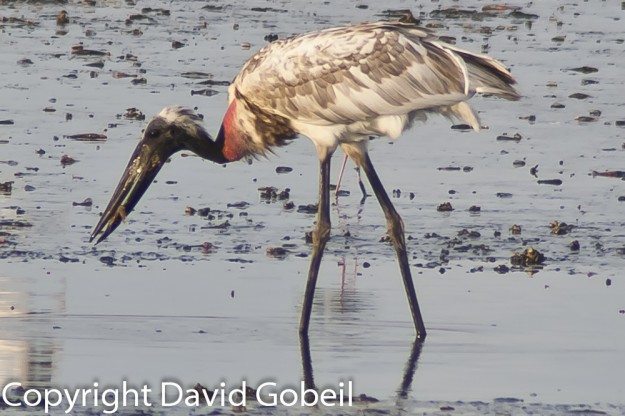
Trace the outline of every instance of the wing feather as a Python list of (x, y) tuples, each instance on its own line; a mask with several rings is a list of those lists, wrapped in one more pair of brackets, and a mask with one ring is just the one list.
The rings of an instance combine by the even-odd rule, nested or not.
[(505, 67), (489, 57), (468, 52), (442, 42), (428, 31), (410, 24), (381, 22), (336, 28), (280, 40), (268, 45), (248, 61), (231, 86), (231, 100), (234, 91), (268, 113), (309, 125), (325, 126), (348, 125), (386, 117), (406, 123), (406, 114), (439, 109), (443, 113), (461, 118), (479, 129), (479, 122), (468, 104), (459, 104), (471, 97), (476, 91), (496, 94), (508, 99), (518, 99), (518, 95), (512, 86), (515, 82)]

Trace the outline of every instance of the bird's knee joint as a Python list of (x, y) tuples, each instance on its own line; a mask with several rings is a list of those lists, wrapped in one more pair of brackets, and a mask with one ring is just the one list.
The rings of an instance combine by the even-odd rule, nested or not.
[(404, 229), (403, 225), (401, 221), (397, 222), (398, 221), (389, 221), (388, 226), (388, 233), (391, 240), (395, 247), (401, 249), (405, 249), (405, 242)]
[(313, 243), (327, 242), (330, 236), (330, 228), (331, 230), (330, 224), (324, 223), (318, 223), (312, 233)]

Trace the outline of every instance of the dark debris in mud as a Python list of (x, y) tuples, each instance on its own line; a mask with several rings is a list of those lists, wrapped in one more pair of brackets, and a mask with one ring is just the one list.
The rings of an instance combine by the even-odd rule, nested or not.
[(79, 134), (65, 135), (64, 138), (65, 138), (78, 141), (89, 142), (101, 142), (106, 141), (107, 137), (106, 135), (97, 133), (81, 133)]
[[(97, 132), (101, 126), (133, 125), (138, 133), (146, 117), (138, 108), (121, 109), (136, 105), (147, 111), (147, 104), (129, 93), (124, 102), (105, 115), (87, 108), (89, 100), (64, 103), (62, 94), (55, 95), (60, 101), (37, 104), (36, 120), (46, 118), (45, 127), (57, 130), (53, 134), (70, 140), (38, 141), (36, 126), (24, 125), (23, 113), (3, 112), (0, 122), (0, 144), (7, 155), (20, 145), (27, 149), (41, 171), (28, 170), (29, 161), (11, 155), (18, 165), (1, 165), (0, 259), (9, 262), (54, 262), (70, 269), (86, 262), (96, 268), (145, 267), (145, 263), (223, 261), (241, 265), (285, 259), (296, 260), (309, 254), (310, 232), (318, 205), (300, 205), (291, 200), (292, 191), (284, 182), (259, 190), (259, 204), (254, 195), (239, 194), (225, 202), (189, 200), (168, 216), (134, 214), (126, 230), (119, 229), (115, 242), (93, 246), (87, 242), (89, 229), (98, 216), (88, 210), (94, 202), (78, 191), (77, 183), (88, 184), (88, 194), (100, 205), (106, 199), (94, 193), (95, 176), (87, 175), (90, 157), (100, 158), (98, 146), (73, 143), (79, 141), (107, 142), (110, 147), (127, 134), (86, 133), (84, 137), (70, 137), (81, 132)], [(564, 214), (543, 208), (539, 199), (531, 209), (518, 208), (529, 198), (521, 178), (514, 186), (484, 188), (450, 185), (462, 196), (477, 188), (476, 199), (457, 201), (458, 193), (447, 196), (457, 209), (441, 214), (434, 211), (439, 194), (420, 206), (423, 189), (393, 190), (393, 199), (415, 205), (397, 207), (406, 223), (409, 258), (417, 271), (448, 279), (447, 270), (463, 268), (477, 278), (482, 273), (534, 273), (541, 268), (592, 277), (605, 288), (618, 288), (618, 279), (597, 278), (588, 268), (599, 263), (620, 265), (625, 255), (618, 214), (607, 220)], [(211, 4), (199, 5), (194, 28), (172, 28), (160, 41), (176, 68), (167, 68), (171, 79), (159, 80), (159, 71), (133, 43), (144, 42), (161, 26), (179, 21), (175, 2), (162, 8), (134, 7), (119, 20), (90, 21), (80, 14), (82, 7), (93, 7), (94, 2), (86, 1), (64, 13), (56, 6), (47, 21), (39, 14), (17, 13), (16, 8), (33, 4), (49, 6), (51, 1), (0, 1), (7, 8), (0, 11), (0, 31), (45, 31), (47, 53), (26, 53), (9, 61), (21, 72), (36, 71), (34, 78), (49, 77), (69, 88), (84, 86), (81, 82), (124, 84), (129, 89), (149, 89), (154, 95), (184, 82), (185, 100), (224, 100), (230, 77), (228, 72), (179, 72), (188, 68), (204, 69), (204, 65), (192, 65), (182, 57), (200, 41), (224, 48), (225, 41), (210, 38), (205, 17), (231, 11), (232, 5)], [(547, 126), (569, 124), (597, 142), (606, 159), (622, 150), (623, 114), (611, 111), (602, 89), (615, 84), (604, 75), (613, 69), (595, 60), (608, 52), (611, 34), (602, 34), (589, 54), (580, 55), (580, 62), (562, 61), (551, 74), (544, 71), (545, 54), (531, 60), (533, 68), (509, 53), (502, 58), (522, 80), (526, 70), (555, 80), (520, 86), (526, 96), (510, 114), (511, 125), (494, 131), (520, 132), (477, 138), (474, 156), (496, 143), (510, 153), (500, 155), (509, 171), (500, 170), (501, 179), (518, 166), (530, 184), (530, 200), (539, 192), (565, 192), (576, 184), (573, 180), (562, 181), (537, 154), (555, 151), (544, 144), (562, 133), (546, 131)], [(529, 2), (522, 7), (495, 3), (466, 8), (464, 4), (451, 8), (436, 2), (419, 8), (421, 23), (438, 30), (445, 40), (476, 51), (488, 52), (490, 39), (499, 33), (510, 51), (529, 45), (523, 40), (532, 23), (541, 28), (530, 35), (557, 59), (557, 52), (584, 42), (585, 33), (576, 33), (570, 21), (559, 22), (559, 11), (550, 16), (534, 14)], [(324, 260), (357, 250), (369, 266), (380, 253), (393, 257), (388, 238), (375, 243), (386, 227), (373, 197), (363, 206), (367, 216), (361, 225), (360, 214), (338, 214)], [(544, 405), (506, 397), (487, 402), (407, 402), (406, 408), (433, 414), (625, 414), (623, 406), (583, 405)], [(578, 177), (592, 175), (597, 185), (609, 184), (616, 190), (601, 202), (624, 209), (625, 191), (615, 179), (625, 179), (617, 161), (601, 160), (587, 151), (579, 156), (597, 164), (577, 171)], [(47, 192), (58, 192), (64, 209), (76, 216), (69, 221), (79, 232), (62, 231), (73, 241), (60, 248), (55, 235), (38, 237), (58, 212), (39, 202)], [(291, 27), (272, 26), (271, 15), (287, 16), (288, 3), (279, 4), (280, 9), (265, 7), (251, 8), (247, 11), (266, 21), (256, 39), (244, 38), (250, 53), (259, 45), (290, 34)], [(272, 209), (277, 221), (304, 219), (306, 224), (265, 240), (250, 234), (266, 226), (253, 217), (258, 207)], [(442, 174), (452, 181), (483, 173), (480, 160), (459, 158), (440, 159), (431, 169), (468, 174)], [(397, 411), (396, 403), (384, 400), (378, 403), (366, 396), (359, 401), (367, 405), (352, 409), (322, 409), (329, 414), (389, 414)], [(249, 414), (300, 414), (294, 409), (249, 407)], [(62, 171), (59, 155), (70, 154), (83, 162)], [(61, 182), (31, 181), (61, 172), (68, 178), (57, 190), (53, 186)], [(129, 47), (103, 42), (114, 31), (127, 39)], [(96, 115), (89, 126), (74, 127), (87, 110)], [(65, 58), (68, 63), (56, 73), (43, 66), (48, 58), (59, 66)], [(61, 50), (52, 49), (57, 39), (68, 39), (75, 32), (79, 39), (66, 42)], [(119, 414), (170, 414), (169, 410), (152, 409)], [(549, 87), (539, 106), (523, 105)], [(215, 414), (239, 414), (239, 409), (206, 409)], [(473, 129), (468, 125), (456, 124), (452, 137)], [(422, 210), (424, 216), (416, 221), (406, 221), (406, 214)], [(225, 23), (228, 30), (244, 29), (245, 21)], [(173, 104), (162, 94), (152, 96), (164, 105)], [(527, 170), (537, 177), (537, 163), (541, 163), (541, 179), (527, 177)], [(480, 115), (485, 123), (493, 122), (488, 110)], [(567, 220), (548, 224), (552, 214)], [(483, 101), (476, 97), (475, 103), (481, 114)], [(391, 175), (385, 178), (390, 191), (394, 179)], [(181, 190), (183, 179), (175, 177), (180, 185), (170, 189)], [(71, 145), (91, 149), (79, 153)], [(498, 191), (495, 203), (486, 200)], [(65, 123), (58, 129), (51, 119)], [(282, 161), (298, 168), (297, 161)], [(24, 189), (37, 189), (24, 197)], [(590, 107), (594, 101), (603, 112)], [(282, 181), (296, 174), (280, 175)], [(351, 199), (343, 198), (351, 210)], [(95, 415), (102, 409), (84, 412)], [(176, 222), (162, 226), (159, 221)], [(59, 6), (69, 2), (54, 1)]]
[(11, 194), (14, 181), (9, 181), (5, 182), (1, 182), (0, 185), (0, 192), (5, 194), (10, 195)]
[[(426, 233), (422, 236), (408, 235), (407, 239), (410, 257), (419, 261), (412, 261), (415, 268), (442, 269), (459, 266), (454, 264), (459, 260), (467, 260), (488, 265), (497, 273), (506, 273), (517, 270), (537, 272), (536, 266), (570, 267), (579, 262), (580, 247), (585, 246), (584, 254), (595, 256), (621, 256), (622, 247), (607, 246), (594, 242), (584, 243), (579, 237), (594, 239), (585, 229), (581, 232), (575, 226), (553, 220), (540, 234), (540, 229), (532, 229), (532, 235), (521, 235), (521, 226), (515, 223), (505, 232), (484, 226)], [(308, 257), (310, 239), (286, 234), (281, 245), (240, 243), (235, 244), (229, 235), (235, 236), (249, 229), (262, 230), (263, 225), (257, 223), (243, 211), (236, 215), (237, 211), (248, 206), (247, 202), (229, 203), (233, 211), (204, 208), (196, 209), (187, 206), (185, 215), (195, 215), (203, 222), (200, 228), (213, 230), (213, 242), (189, 243), (177, 241), (173, 235), (160, 237), (156, 240), (157, 251), (124, 250), (119, 252), (92, 247), (84, 251), (64, 251), (60, 253), (47, 253), (20, 249), (19, 233), (32, 227), (31, 223), (20, 220), (0, 220), (0, 231), (4, 231), (4, 243), (0, 245), (0, 257), (10, 259), (34, 260), (38, 259), (55, 260), (71, 264), (94, 258), (103, 265), (113, 267), (135, 265), (139, 262), (178, 260), (183, 262), (209, 260), (211, 254), (221, 253), (228, 262), (251, 263), (259, 259), (261, 254), (283, 260), (290, 255), (297, 257)], [(339, 236), (335, 228), (333, 250), (343, 251), (335, 245), (341, 238), (347, 247), (357, 244), (372, 245), (367, 241), (363, 242), (349, 232)], [(316, 204), (312, 204), (302, 211), (311, 214), (316, 213)], [(466, 271), (472, 273), (485, 267), (472, 264)], [(90, 198), (73, 205), (89, 207), (91, 203)], [(575, 240), (554, 240), (564, 235), (574, 235)], [(546, 257), (541, 253), (548, 248), (551, 262), (545, 263)], [(134, 238), (139, 243), (146, 237), (133, 237), (127, 240), (130, 245)], [(272, 191), (278, 194), (276, 188), (263, 188), (262, 192)], [(379, 241), (389, 244), (390, 240), (386, 237)], [(237, 257), (228, 257), (230, 253)]]
[(513, 266), (520, 266), (524, 267), (533, 266), (539, 265), (544, 263), (545, 257), (542, 253), (536, 250), (531, 247), (527, 247), (522, 253), (514, 253), (511, 257), (510, 261)]
[[(594, 232), (555, 222), (549, 230), (553, 236), (572, 235), (576, 240), (554, 242), (529, 224), (521, 235), (521, 225), (431, 230), (407, 237), (412, 243), (412, 257), (429, 260), (422, 264), (442, 266), (455, 259), (469, 259), (490, 264), (509, 259), (516, 253), (527, 251), (527, 245), (557, 245), (555, 252), (549, 248), (550, 258), (567, 262), (571, 253), (579, 253), (581, 247), (591, 255), (621, 255), (621, 248), (614, 242), (596, 243), (601, 238)], [(297, 247), (276, 247), (272, 243), (244, 251), (231, 240), (220, 238), (210, 243), (190, 244), (159, 239), (158, 246), (163, 252), (144, 252), (137, 250), (112, 255), (96, 250), (78, 251), (66, 254), (20, 250), (22, 232), (38, 224), (18, 219), (0, 222), (0, 230), (11, 230), (11, 234), (2, 236), (5, 242), (0, 247), (0, 251), (5, 258), (22, 258), (74, 259), (92, 255), (104, 264), (121, 265), (132, 260), (203, 259), (207, 254), (217, 250), (242, 256), (262, 254), (279, 257), (285, 253), (306, 254)], [(385, 10), (381, 15), (394, 16), (405, 21), (417, 21), (423, 17), (423, 24), (434, 29), (445, 29), (443, 21), (464, 24), (466, 36), (447, 34), (445, 30), (440, 30), (443, 40), (454, 43), (471, 42), (470, 31), (486, 39), (499, 31), (508, 33), (513, 40), (519, 23), (529, 24), (542, 17), (519, 6), (499, 4), (486, 4), (476, 8), (452, 7), (439, 7), (416, 17), (404, 10)], [(80, 63), (62, 73), (68, 79), (79, 79), (87, 67), (91, 76), (104, 76), (119, 80), (130, 78), (138, 86), (145, 85), (150, 70), (145, 68), (143, 60), (132, 51), (122, 52), (104, 43), (98, 43), (99, 30), (88, 28), (80, 40), (70, 43), (71, 49), (51, 53), (52, 60), (67, 58)], [(598, 96), (598, 91), (576, 89), (603, 85), (603, 68), (597, 64), (580, 62), (578, 66), (569, 64), (558, 67), (556, 74), (578, 77), (574, 89), (562, 91), (565, 80), (558, 78), (543, 85), (555, 92), (549, 98), (552, 108), (563, 111), (577, 103), (593, 102)], [(228, 203), (225, 210), (206, 207), (187, 207), (183, 215), (196, 216), (198, 223), (189, 227), (215, 230), (214, 236), (228, 235), (244, 230), (260, 230), (265, 226), (249, 217), (247, 210), (254, 206), (254, 202), (235, 202)], [(145, 26), (163, 23), (175, 13), (173, 9), (145, 7), (127, 14), (120, 21), (106, 23), (127, 36), (141, 36)], [(222, 92), (231, 84), (224, 75), (205, 71), (188, 70), (173, 75), (189, 80), (202, 87), (190, 89), (192, 95), (209, 97)], [(259, 200), (264, 203), (280, 203), (287, 216), (294, 211), (311, 215), (317, 214), (317, 204), (297, 204), (291, 200), (291, 189), (268, 186), (259, 189)], [(45, 23), (38, 18), (13, 15), (4, 12), (0, 19), (0, 27), (6, 30), (27, 28), (32, 30)], [(537, 178), (537, 184), (565, 188), (566, 183), (562, 179), (550, 177), (538, 179), (538, 168), (528, 156), (520, 155), (511, 163), (513, 167), (533, 166), (529, 172)], [(67, 36), (71, 28), (82, 19), (77, 13), (56, 9), (50, 16), (58, 26), (66, 27), (56, 36)], [(0, 193), (11, 198), (17, 190), (39, 190), (43, 188), (4, 179), (0, 184)], [(521, 148), (531, 141), (524, 131), (493, 137), (504, 146), (509, 142)], [(62, 136), (72, 141), (105, 142), (109, 137), (102, 133), (73, 133)], [(480, 167), (442, 161), (438, 171), (471, 173)], [(68, 123), (78, 114), (77, 107), (68, 113), (56, 99), (50, 99), (49, 114), (60, 113)], [(569, 120), (576, 119), (581, 125), (602, 120), (602, 111), (590, 108), (583, 116), (569, 115)], [(530, 127), (549, 118), (526, 108), (515, 119), (527, 121)], [(147, 117), (138, 108), (130, 107), (116, 115), (118, 119), (143, 121)], [(625, 179), (625, 172), (618, 170), (593, 170), (591, 176)], [(419, 191), (392, 189), (394, 199), (409, 197), (409, 201), (418, 200)], [(249, 10), (257, 15), (282, 14), (288, 10), (268, 7), (253, 7)], [(18, 58), (25, 68), (40, 64), (40, 58), (34, 54)], [(437, 209), (450, 215), (466, 214), (467, 208), (454, 211), (450, 202), (444, 202)], [(192, 46), (187, 37), (167, 40), (173, 48)], [(271, 26), (261, 36), (267, 43), (282, 35)], [(517, 200), (516, 191), (504, 189), (496, 194), (497, 198)], [(552, 42), (566, 45), (572, 37), (559, 34), (547, 37)], [(230, 6), (204, 5), (200, 10), (209, 13), (222, 11)], [(3, 129), (15, 126), (15, 117), (11, 115), (0, 120)], [(472, 205), (467, 209), (474, 217), (490, 215), (481, 211), (480, 205)], [(61, 160), (62, 167), (68, 167), (78, 160), (66, 153)], [(26, 168), (14, 173), (16, 180), (36, 174)], [(71, 202), (73, 206), (91, 207), (92, 201), (88, 198)], [(292, 173), (293, 167), (281, 165), (274, 170), (280, 174)], [(471, 125), (455, 124), (452, 129), (462, 131), (472, 130)], [(39, 147), (38, 156), (52, 154), (48, 148)], [(113, 64), (127, 64), (126, 68), (107, 69)], [(625, 121), (618, 119), (612, 123), (617, 126), (625, 125)], [(340, 196), (350, 196), (349, 191), (342, 188)], [(301, 237), (289, 236), (292, 241), (302, 241)], [(239, 23), (234, 23), (231, 30), (239, 30)], [(340, 238), (350, 241), (349, 232)], [(197, 26), (194, 30), (206, 30), (205, 26)], [(117, 127), (117, 123), (109, 123), (109, 128)], [(107, 25), (98, 29), (106, 33)], [(620, 150), (616, 145), (609, 150)], [(450, 190), (452, 199), (456, 190)], [(625, 201), (624, 195), (617, 201)], [(3, 138), (2, 143), (11, 142)]]

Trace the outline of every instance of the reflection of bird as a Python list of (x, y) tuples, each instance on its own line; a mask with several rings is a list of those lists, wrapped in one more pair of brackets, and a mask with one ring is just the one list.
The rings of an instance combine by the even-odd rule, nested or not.
[(168, 157), (183, 148), (219, 164), (235, 161), (250, 155), (262, 155), (300, 134), (309, 137), (315, 144), (320, 163), (318, 220), (313, 232), (313, 247), (300, 324), (300, 333), (307, 333), (321, 257), (330, 235), (329, 190), (331, 156), (338, 146), (364, 171), (387, 219), (389, 235), (396, 251), (418, 338), (425, 338), (426, 331), (417, 301), (408, 261), (402, 221), (387, 195), (367, 153), (368, 136), (388, 136), (395, 139), (417, 119), (425, 119), (429, 112), (459, 118), (478, 130), (480, 122), (466, 101), (477, 92), (491, 94), (515, 101), (520, 97), (512, 86), (515, 82), (504, 65), (486, 56), (465, 51), (443, 42), (427, 30), (410, 23), (381, 22), (333, 28), (280, 40), (268, 45), (249, 60), (229, 88), (229, 104), (220, 130), (214, 141), (205, 130), (198, 115), (186, 108), (167, 107), (150, 121), (108, 206), (90, 237), (98, 242), (104, 240), (132, 210)]

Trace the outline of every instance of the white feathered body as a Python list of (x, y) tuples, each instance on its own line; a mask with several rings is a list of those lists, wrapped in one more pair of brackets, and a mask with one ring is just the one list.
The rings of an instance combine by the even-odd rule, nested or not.
[(369, 136), (385, 136), (396, 138), (417, 118), (422, 119), (430, 111), (462, 120), (477, 130), (480, 126), (478, 118), (466, 101), (477, 92), (497, 95), (514, 101), (520, 97), (511, 85), (516, 83), (505, 66), (488, 56), (465, 51), (443, 42), (427, 30), (409, 23), (379, 22), (335, 28), (279, 40), (268, 45), (247, 61), (229, 88), (229, 107), (224, 120), (226, 157), (239, 158), (249, 154), (262, 154), (272, 146), (282, 144), (299, 133), (308, 137), (320, 148), (333, 152), (339, 144), (358, 142)]

